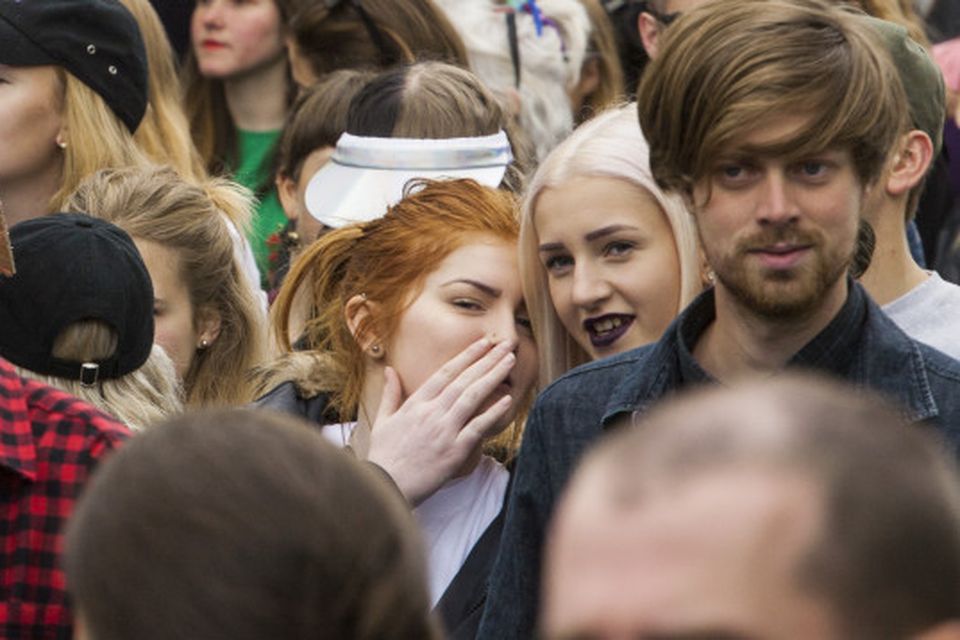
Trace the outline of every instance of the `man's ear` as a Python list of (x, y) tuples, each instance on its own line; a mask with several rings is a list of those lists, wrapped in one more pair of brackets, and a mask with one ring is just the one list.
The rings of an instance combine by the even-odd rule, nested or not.
[(198, 310), (197, 317), (197, 338), (198, 344), (195, 346), (199, 349), (203, 349), (207, 348), (217, 340), (220, 334), (222, 325), (222, 318), (220, 312), (209, 306), (205, 306)]
[(660, 30), (660, 24), (658, 20), (648, 12), (644, 11), (639, 14), (637, 21), (637, 27), (644, 48), (648, 56), (651, 60), (657, 57), (659, 50), (658, 50)]
[(898, 150), (891, 162), (891, 166), (887, 175), (885, 188), (888, 194), (895, 197), (905, 194), (923, 181), (933, 161), (933, 143), (927, 134), (919, 130), (913, 130), (901, 137)]
[[(344, 311), (347, 325), (362, 351), (370, 357), (376, 359), (382, 358), (384, 354), (384, 348), (379, 337), (376, 332), (373, 320), (377, 314), (379, 305), (375, 302), (369, 300), (365, 294), (359, 294), (349, 298)], [(359, 338), (359, 330), (365, 325), (365, 335)]]
[(275, 184), (279, 200), (286, 216), (288, 220), (297, 220), (301, 214), (301, 208), (298, 201), (297, 192), (297, 183), (292, 178), (278, 174), (275, 180)]

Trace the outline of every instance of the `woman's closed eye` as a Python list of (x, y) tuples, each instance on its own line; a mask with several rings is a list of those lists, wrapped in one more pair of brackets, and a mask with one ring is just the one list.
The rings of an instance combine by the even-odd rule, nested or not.
[(455, 298), (452, 302), (453, 305), (457, 307), (465, 310), (478, 312), (484, 310), (485, 306), (478, 300), (470, 298)]

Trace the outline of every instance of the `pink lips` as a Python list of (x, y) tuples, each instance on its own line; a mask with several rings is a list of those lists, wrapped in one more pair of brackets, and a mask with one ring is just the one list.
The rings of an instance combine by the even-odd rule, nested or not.
[(810, 249), (810, 245), (797, 245), (782, 243), (778, 243), (773, 245), (751, 250), (749, 253), (756, 256), (765, 267), (775, 270), (784, 270), (796, 267), (799, 262), (804, 259)]
[(635, 320), (635, 316), (627, 314), (607, 314), (584, 320), (583, 326), (589, 337), (592, 346), (597, 349), (604, 349), (609, 347), (626, 334)]

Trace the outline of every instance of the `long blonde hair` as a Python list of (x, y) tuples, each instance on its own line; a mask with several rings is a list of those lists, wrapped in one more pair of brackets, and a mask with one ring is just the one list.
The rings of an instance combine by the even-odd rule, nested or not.
[(61, 211), (66, 201), (83, 179), (101, 169), (127, 167), (145, 167), (149, 165), (149, 160), (136, 144), (128, 128), (108, 106), (100, 95), (65, 69), (57, 67), (63, 91), (63, 118), (67, 133), (66, 146), (63, 150), (64, 158), (61, 184), (59, 189), (52, 197), (48, 207), (51, 212)]
[(582, 125), (547, 157), (531, 180), (522, 205), (519, 248), (521, 277), (531, 319), (539, 347), (541, 384), (546, 385), (571, 368), (592, 359), (564, 327), (557, 314), (550, 296), (546, 271), (539, 258), (537, 231), (533, 220), (538, 197), (545, 189), (562, 185), (575, 177), (590, 176), (615, 178), (629, 182), (648, 191), (663, 211), (672, 231), (680, 266), (680, 292), (677, 313), (688, 304), (702, 289), (696, 232), (693, 220), (680, 197), (663, 192), (654, 180), (649, 167), (647, 147), (637, 121), (636, 106), (632, 104), (609, 110)]
[[(115, 417), (133, 431), (141, 431), (159, 422), (173, 417), (182, 411), (181, 393), (173, 363), (161, 347), (154, 345), (147, 361), (136, 370), (114, 379), (101, 380), (94, 386), (86, 386), (75, 380), (35, 373), (22, 367), (16, 367), (19, 374), (65, 391)], [(69, 325), (54, 341), (51, 355), (62, 360), (81, 362), (108, 358), (116, 351), (118, 342), (117, 334), (109, 325), (97, 320), (84, 320)]]
[(121, 0), (137, 21), (144, 41), (148, 65), (148, 104), (144, 118), (134, 136), (134, 140), (153, 162), (172, 165), (182, 177), (201, 183), (207, 175), (203, 162), (192, 141), (189, 124), (181, 100), (182, 90), (174, 63), (175, 55), (159, 17), (148, 0)]
[(251, 285), (238, 264), (224, 208), (241, 209), (229, 217), (247, 217), (253, 202), (248, 191), (228, 180), (216, 178), (200, 186), (187, 182), (168, 167), (153, 167), (145, 170), (111, 170), (99, 172), (84, 181), (68, 203), (68, 211), (81, 211), (114, 223), (134, 238), (154, 242), (175, 252), (179, 260), (180, 276), (188, 290), (195, 320), (206, 310), (218, 313), (221, 321), (219, 336), (208, 348), (197, 352), (184, 378), (187, 404), (192, 407), (232, 405), (252, 400), (253, 390), (247, 373), (263, 359), (265, 351), (265, 335), (260, 308)]

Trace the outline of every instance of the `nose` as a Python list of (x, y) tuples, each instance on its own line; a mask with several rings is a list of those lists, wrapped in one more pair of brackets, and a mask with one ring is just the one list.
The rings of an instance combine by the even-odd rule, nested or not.
[(491, 318), (491, 322), (487, 328), (487, 338), (492, 342), (496, 343), (504, 341), (510, 341), (514, 346), (514, 353), (517, 349), (519, 344), (519, 335), (516, 316), (513, 310), (505, 308), (502, 312), (497, 313)]
[(585, 261), (582, 261), (575, 266), (572, 276), (572, 284), (571, 299), (576, 306), (586, 309), (593, 309), (611, 295), (611, 287), (600, 271)]
[(799, 214), (788, 177), (780, 170), (774, 170), (766, 173), (761, 188), (757, 210), (757, 217), (760, 224), (775, 225), (789, 224), (796, 220)]
[(220, 0), (209, 0), (206, 2), (197, 4), (195, 11), (201, 12), (199, 16), (204, 27), (209, 28), (216, 28), (222, 26), (223, 14), (223, 2)]

